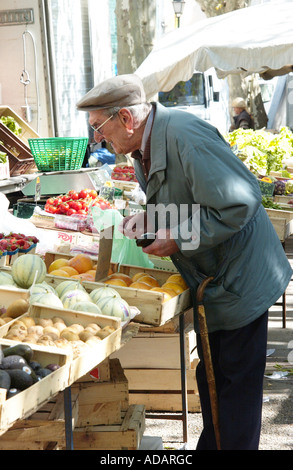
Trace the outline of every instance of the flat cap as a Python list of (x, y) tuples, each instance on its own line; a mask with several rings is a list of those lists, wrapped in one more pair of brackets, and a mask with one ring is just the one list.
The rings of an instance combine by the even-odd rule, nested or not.
[(93, 88), (78, 101), (77, 105), (77, 109), (83, 111), (88, 111), (113, 107), (125, 107), (143, 103), (146, 102), (146, 97), (142, 82), (138, 76), (134, 74), (125, 74), (121, 75), (115, 76), (102, 82)]

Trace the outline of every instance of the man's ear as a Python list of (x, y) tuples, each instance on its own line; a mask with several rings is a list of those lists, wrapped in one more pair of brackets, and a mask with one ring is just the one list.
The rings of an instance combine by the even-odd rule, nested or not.
[(133, 130), (133, 117), (130, 111), (126, 108), (121, 108), (119, 111), (118, 115), (123, 125), (129, 130)]

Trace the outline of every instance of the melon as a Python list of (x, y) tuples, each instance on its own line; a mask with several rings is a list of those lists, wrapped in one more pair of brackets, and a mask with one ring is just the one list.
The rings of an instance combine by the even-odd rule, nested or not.
[(91, 301), (89, 294), (84, 290), (83, 291), (79, 289), (73, 289), (75, 290), (70, 290), (65, 292), (61, 299), (64, 308), (68, 309), (72, 309), (75, 304), (79, 302), (86, 301)]
[(37, 283), (30, 287), (30, 295), (32, 296), (36, 294), (43, 293), (48, 293), (50, 292), (55, 294), (54, 288), (50, 286), (46, 283), (45, 282), (43, 283)]
[(81, 301), (76, 303), (72, 306), (72, 310), (77, 311), (87, 312), (101, 315), (102, 313), (100, 308), (96, 304), (91, 301)]
[(89, 294), (93, 302), (96, 303), (99, 299), (103, 297), (107, 297), (116, 296), (121, 297), (119, 293), (113, 288), (111, 287), (105, 286), (103, 287), (97, 288), (90, 292), (90, 294)]
[(123, 321), (127, 320), (130, 316), (130, 308), (127, 302), (119, 296), (114, 297), (110, 296), (108, 297), (104, 297), (98, 300), (97, 303), (98, 307), (100, 308), (103, 315), (110, 316), (118, 317)]
[(19, 287), (26, 288), (30, 288), (33, 282), (40, 283), (44, 281), (47, 273), (45, 262), (38, 255), (32, 254), (24, 254), (26, 255), (19, 256), (14, 262), (11, 269), (12, 278)]
[(0, 285), (3, 286), (16, 286), (16, 284), (12, 277), (10, 273), (2, 272), (0, 272)]
[(30, 303), (33, 304), (37, 303), (40, 304), (49, 306), (63, 309), (63, 305), (61, 301), (57, 295), (51, 292), (46, 292), (48, 293), (37, 293), (31, 296), (30, 299)]
[(65, 293), (70, 290), (73, 290), (78, 289), (84, 291), (86, 291), (85, 290), (81, 284), (80, 283), (80, 282), (73, 280), (65, 280), (67, 281), (63, 281), (55, 288), (56, 294), (60, 297), (58, 298), (62, 298)]

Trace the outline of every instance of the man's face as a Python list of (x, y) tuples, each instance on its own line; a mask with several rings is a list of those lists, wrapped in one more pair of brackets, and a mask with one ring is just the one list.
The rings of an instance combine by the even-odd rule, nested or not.
[(116, 154), (126, 154), (138, 149), (139, 147), (139, 143), (136, 144), (134, 137), (133, 122), (131, 113), (123, 107), (120, 111), (111, 117), (106, 115), (102, 110), (94, 110), (89, 113), (89, 124), (97, 130), (94, 133), (95, 142), (101, 143), (103, 140), (110, 144)]

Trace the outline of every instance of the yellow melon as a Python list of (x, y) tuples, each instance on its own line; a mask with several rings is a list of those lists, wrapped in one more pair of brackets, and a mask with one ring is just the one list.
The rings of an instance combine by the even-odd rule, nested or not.
[(171, 282), (167, 282), (163, 284), (162, 287), (165, 288), (171, 289), (176, 292), (177, 296), (178, 295), (183, 292), (184, 292), (185, 289), (181, 286), (178, 284), (176, 284)]
[(181, 285), (184, 289), (187, 289), (188, 287), (185, 281), (180, 274), (173, 274), (169, 276), (166, 282), (169, 283), (173, 283)]
[(148, 284), (138, 281), (137, 281), (133, 283), (128, 286), (132, 288), (139, 289), (150, 290), (152, 287)]
[(122, 273), (116, 272), (118, 273), (114, 273), (109, 276), (110, 279), (120, 279), (124, 281), (127, 285), (129, 285), (133, 282), (131, 277), (123, 273)]
[(114, 278), (116, 279), (108, 279), (105, 281), (103, 282), (106, 284), (119, 286), (128, 287), (126, 282), (122, 279)]
[(58, 269), (56, 269), (50, 272), (50, 275), (57, 276), (66, 277), (70, 277), (68, 273), (64, 271), (60, 268)]
[(55, 260), (49, 265), (48, 269), (48, 273), (50, 273), (55, 270), (61, 268), (63, 266), (68, 266), (69, 262), (69, 260), (68, 259), (60, 258)]
[(143, 276), (142, 275), (139, 279), (139, 282), (142, 282), (147, 284), (153, 287), (158, 287), (160, 286), (157, 280), (153, 277), (147, 274)]
[(138, 280), (139, 280), (139, 278), (146, 275), (146, 273), (144, 272), (139, 272), (135, 274), (132, 277), (132, 281), (135, 282)]
[(151, 289), (152, 291), (163, 292), (167, 294), (171, 297), (175, 297), (177, 295), (175, 291), (166, 287), (154, 287)]

